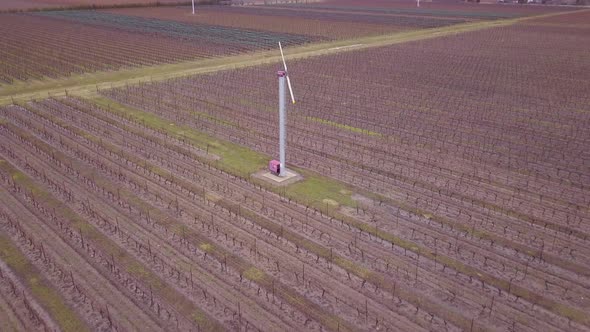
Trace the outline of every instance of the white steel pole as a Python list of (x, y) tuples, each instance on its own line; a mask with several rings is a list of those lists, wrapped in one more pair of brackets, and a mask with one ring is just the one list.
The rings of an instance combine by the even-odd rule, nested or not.
[(286, 129), (286, 89), (285, 85), (286, 75), (287, 75), (285, 71), (278, 71), (279, 83), (279, 153), (280, 169), (279, 176), (286, 176), (286, 138), (287, 134)]
[(192, 13), (194, 16), (195, 12), (195, 5), (194, 1), (196, 0), (192, 0)]

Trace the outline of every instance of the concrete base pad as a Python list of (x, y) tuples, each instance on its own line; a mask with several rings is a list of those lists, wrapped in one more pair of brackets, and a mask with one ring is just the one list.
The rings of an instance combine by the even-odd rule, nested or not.
[(253, 175), (255, 177), (276, 185), (282, 186), (286, 185), (302, 180), (303, 178), (302, 176), (290, 170), (287, 170), (285, 176), (281, 177), (274, 174), (267, 170), (263, 170), (258, 172)]

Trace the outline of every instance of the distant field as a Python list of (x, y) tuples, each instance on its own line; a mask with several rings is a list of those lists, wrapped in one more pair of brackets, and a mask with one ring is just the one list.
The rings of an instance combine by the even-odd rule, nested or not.
[(590, 21), (589, 16), (587, 11), (578, 11), (580, 12), (572, 13), (567, 15), (549, 16), (550, 17), (535, 18), (528, 21), (529, 23), (534, 24), (555, 24), (559, 26), (570, 26), (568, 27), (576, 26), (585, 30), (580, 30), (580, 32), (584, 31), (587, 32), (590, 27)]
[(410, 8), (404, 3), (395, 3), (380, 7), (383, 3), (378, 1), (370, 2), (343, 1), (337, 3), (299, 4), (275, 6), (199, 6), (195, 15), (190, 14), (190, 6), (172, 7), (145, 7), (120, 9), (51, 11), (22, 14), (1, 14), (0, 27), (4, 33), (0, 37), (0, 85), (33, 79), (56, 78), (78, 74), (168, 63), (173, 63), (213, 57), (227, 56), (274, 48), (280, 39), (287, 47), (318, 42), (381, 35), (389, 33), (449, 26), (474, 21), (515, 17), (552, 10), (514, 7), (514, 12), (505, 11), (503, 6), (482, 7), (456, 4), (426, 4), (420, 8)]
[(163, 4), (167, 5), (182, 4), (187, 4), (191, 1), (181, 0), (2, 0), (0, 3), (0, 12), (26, 11), (37, 10), (42, 10), (60, 8), (66, 8), (89, 7), (93, 6), (98, 7), (125, 6), (138, 5), (152, 5)]
[(42, 79), (46, 77), (55, 78), (76, 74), (99, 71), (108, 71), (124, 68), (185, 61), (218, 56), (227, 56), (264, 49), (275, 48), (277, 42), (281, 40), (288, 45), (299, 45), (322, 39), (318, 37), (291, 34), (251, 30), (209, 25), (192, 25), (163, 20), (149, 19), (92, 11), (53, 11), (31, 14), (2, 14), (0, 18), (0, 28), (4, 32), (0, 36), (0, 83), (11, 83), (16, 80)]
[[(387, 18), (388, 22), (378, 22), (378, 17), (373, 21), (371, 17), (361, 18), (353, 13), (341, 15), (336, 21), (327, 19), (329, 15), (309, 15), (303, 11), (269, 9), (257, 7), (231, 8), (209, 7), (199, 7), (196, 14), (192, 15), (189, 9), (181, 7), (168, 7), (166, 8), (135, 8), (104, 10), (112, 13), (149, 18), (155, 18), (175, 21), (192, 24), (207, 24), (230, 27), (287, 33), (296, 33), (333, 39), (341, 39), (372, 35), (376, 35), (418, 28), (419, 23), (425, 24), (429, 20), (415, 20), (413, 26), (411, 19), (397, 20), (393, 18)], [(439, 24), (453, 24), (459, 21), (443, 21)]]
[[(547, 6), (519, 4), (482, 4), (451, 0), (433, 1), (420, 1), (420, 8), (416, 8), (416, 1), (400, 0), (326, 0), (318, 3), (300, 4), (295, 4), (289, 5), (295, 7), (320, 8), (336, 8), (343, 9), (347, 8), (361, 9), (369, 11), (381, 11), (385, 9), (394, 11), (397, 10), (417, 13), (430, 11), (440, 12), (444, 12), (467, 15), (499, 16), (503, 17), (510, 16), (537, 15), (544, 13), (556, 11), (556, 6)], [(571, 10), (571, 7), (562, 7), (558, 10)]]
[(288, 33), (298, 33), (335, 39), (341, 39), (383, 34), (399, 31), (441, 27), (478, 20), (489, 20), (510, 18), (556, 11), (557, 8), (513, 6), (509, 8), (505, 6), (481, 6), (457, 3), (455, 4), (425, 3), (418, 9), (411, 2), (347, 1), (284, 5), (215, 7), (206, 6), (198, 8), (196, 15), (192, 15), (188, 9), (183, 7), (153, 8), (130, 8), (106, 10), (108, 12), (124, 15), (170, 20), (194, 24), (207, 24)]

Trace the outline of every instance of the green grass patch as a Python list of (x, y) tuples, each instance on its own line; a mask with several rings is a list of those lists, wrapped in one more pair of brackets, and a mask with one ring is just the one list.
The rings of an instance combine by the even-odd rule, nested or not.
[(207, 253), (208, 253), (212, 252), (214, 248), (213, 245), (212, 245), (208, 243), (203, 243), (199, 245), (199, 248), (203, 251)]
[(213, 162), (214, 166), (228, 172), (242, 177), (247, 178), (253, 173), (265, 167), (269, 157), (239, 145), (217, 139), (196, 130), (190, 127), (173, 123), (154, 114), (138, 110), (121, 104), (104, 97), (95, 97), (88, 100), (107, 110), (112, 113), (128, 118), (130, 117), (143, 123), (150, 128), (158, 130), (163, 130), (173, 137), (188, 139), (196, 146), (220, 157), (221, 159)]
[(89, 331), (90, 329), (80, 317), (66, 304), (65, 299), (61, 297), (59, 293), (29, 261), (19, 249), (4, 235), (0, 234), (0, 259), (5, 262), (31, 292), (40, 305), (42, 305), (60, 327), (64, 331)]
[(201, 326), (202, 325), (206, 325), (207, 323), (207, 319), (202, 312), (198, 312), (197, 310), (192, 316), (193, 321), (194, 321)]
[(328, 200), (334, 201), (340, 205), (354, 207), (355, 203), (352, 197), (352, 192), (345, 184), (327, 177), (315, 174), (301, 169), (295, 170), (304, 177), (304, 180), (287, 186), (285, 193), (287, 196), (299, 202), (305, 203), (316, 208), (324, 210), (327, 204), (331, 208), (336, 208)]
[(325, 119), (314, 117), (306, 116), (305, 118), (306, 120), (327, 125), (335, 127), (341, 129), (356, 133), (364, 134), (364, 135), (381, 137), (384, 136), (380, 133), (364, 129), (343, 124), (336, 122), (330, 121)]
[(262, 280), (262, 279), (265, 275), (265, 273), (258, 269), (254, 267), (249, 267), (244, 273), (244, 277), (245, 277), (248, 279), (256, 282)]
[(236, 123), (221, 119), (214, 116), (208, 114), (204, 112), (190, 111), (189, 113), (194, 116), (198, 116), (206, 118), (214, 121), (218, 123), (227, 127), (236, 127), (237, 125)]
[(141, 277), (143, 279), (148, 278), (150, 277), (150, 273), (146, 270), (144, 266), (137, 262), (131, 262), (126, 265), (125, 270), (131, 274), (135, 276)]

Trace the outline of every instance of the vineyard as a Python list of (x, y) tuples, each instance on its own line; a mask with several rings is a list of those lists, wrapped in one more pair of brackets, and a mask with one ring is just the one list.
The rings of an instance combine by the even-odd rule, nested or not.
[(268, 49), (281, 39), (293, 45), (298, 45), (319, 39), (301, 35), (254, 31), (208, 25), (194, 26), (174, 22), (142, 19), (133, 17), (88, 11), (52, 11), (35, 14), (5, 14), (0, 21), (0, 26), (5, 33), (0, 38), (2, 60), (0, 64), (0, 83), (12, 83), (17, 80), (52, 78), (98, 71), (111, 71), (123, 68), (179, 62), (221, 56), (228, 56), (257, 50)]
[[(379, 0), (330, 0), (319, 3), (297, 3), (262, 6), (200, 6), (193, 17), (185, 7), (157, 7), (0, 14), (0, 80), (14, 89), (35, 87), (33, 80), (53, 80), (64, 93), (24, 99), (17, 95), (0, 107), (0, 331), (326, 331), (590, 331), (590, 152), (590, 24), (590, 10), (561, 13), (550, 7), (426, 3), (419, 9), (403, 2)], [(288, 107), (288, 163), (303, 179), (276, 187), (260, 177), (270, 159), (278, 158), (277, 71), (283, 66), (273, 54), (278, 40), (284, 43), (297, 103)], [(261, 62), (214, 64), (197, 74), (154, 79), (149, 71), (158, 66), (232, 55), (257, 55)], [(146, 68), (146, 76), (134, 81), (122, 80), (64, 88), (64, 79), (106, 71), (115, 74), (130, 68)], [(395, 34), (409, 31), (424, 33), (398, 40)], [(301, 51), (316, 46), (319, 53)]]
[[(420, 304), (439, 302), (450, 311), (436, 314), (466, 330), (469, 316), (490, 319), (484, 325), (507, 329), (511, 323), (533, 330), (546, 323), (560, 329), (588, 327), (580, 308), (588, 306), (588, 207), (590, 203), (590, 158), (585, 147), (589, 143), (588, 82), (587, 34), (583, 31), (532, 24), (523, 24), (426, 41), (297, 61), (289, 64), (300, 101), (290, 114), (289, 156), (296, 166), (312, 170), (372, 193), (375, 197), (355, 197), (353, 205), (334, 210), (336, 218), (352, 218), (371, 240), (389, 242), (393, 250), (401, 245), (418, 265), (416, 275), (431, 273), (438, 276), (420, 286), (427, 294)], [(105, 95), (124, 104), (149, 112), (172, 122), (189, 124), (193, 128), (272, 156), (276, 154), (277, 121), (274, 71), (277, 64), (105, 91)], [(492, 304), (512, 306), (513, 313), (507, 309), (498, 322), (487, 312)], [(462, 279), (469, 280), (459, 292), (452, 283)], [(375, 255), (384, 267), (393, 256)], [(357, 207), (368, 208), (363, 217), (356, 214)], [(360, 258), (370, 255), (369, 250), (359, 250)], [(523, 320), (522, 312), (536, 320)], [(469, 286), (477, 296), (469, 297)], [(512, 59), (527, 59), (522, 64)]]

